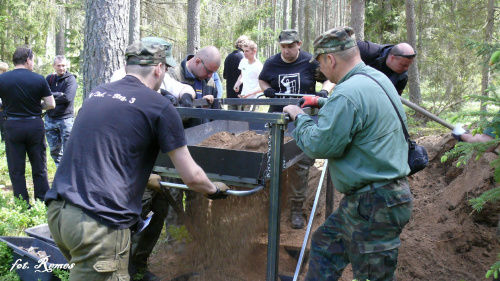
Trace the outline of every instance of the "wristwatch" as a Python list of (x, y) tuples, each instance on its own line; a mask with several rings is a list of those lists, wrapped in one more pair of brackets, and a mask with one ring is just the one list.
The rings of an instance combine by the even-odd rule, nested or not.
[(308, 114), (302, 113), (300, 113), (296, 115), (295, 120), (299, 120), (297, 119), (302, 116), (306, 116)]

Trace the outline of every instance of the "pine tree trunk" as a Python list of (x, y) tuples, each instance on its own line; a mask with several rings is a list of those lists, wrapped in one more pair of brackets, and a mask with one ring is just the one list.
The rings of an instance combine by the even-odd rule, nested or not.
[(139, 0), (130, 0), (130, 5), (129, 26), (129, 41), (128, 43), (129, 45), (135, 42), (137, 42), (141, 40), (140, 35), (140, 30), (141, 8), (141, 1)]
[(187, 54), (195, 54), (200, 48), (200, 0), (188, 0), (187, 24)]
[(83, 94), (85, 99), (92, 89), (99, 85), (108, 81), (113, 71), (124, 66), (123, 58), (127, 46), (128, 40), (129, 4), (129, 0), (115, 0), (111, 2), (106, 0), (87, 0), (85, 7), (86, 14), (85, 23), (83, 59), (83, 64), (82, 68), (83, 76)]
[[(409, 83), (410, 99), (413, 103), (420, 104), (422, 100), (419, 81), (418, 62), (418, 56), (409, 67), (408, 76)], [(416, 27), (414, 9), (414, 0), (406, 0), (406, 14), (407, 36), (408, 43), (412, 46), (414, 50), (417, 50), (416, 45), (417, 40), (416, 37)]]
[(301, 11), (302, 12), (298, 13), (298, 29), (300, 37), (303, 39), (305, 38), (305, 32), (306, 12), (306, 3), (309, 1), (305, 0), (300, 0), (299, 3), (299, 11)]
[[(291, 21), (291, 29), (299, 30), (299, 19), (298, 15), (299, 7), (299, 2), (300, 0), (292, 0), (292, 4)], [(303, 1), (305, 1), (306, 0), (301, 0)], [(300, 32), (299, 33), (300, 35)]]
[(315, 39), (314, 36), (314, 28), (313, 24), (315, 11), (313, 5), (312, 1), (308, 1), (306, 0), (305, 6), (304, 17), (305, 17), (304, 24), (304, 32), (301, 36), (302, 40), (302, 44), (301, 49), (308, 52), (311, 52), (313, 40)]
[(282, 29), (289, 29), (289, 0), (283, 0), (283, 18), (282, 20), (283, 24)]
[[(488, 0), (488, 7), (487, 22), (485, 30), (485, 43), (491, 44), (493, 36), (494, 24), (495, 4), (495, 0)], [(485, 54), (482, 69), (481, 92), (483, 96), (488, 96), (488, 92), (487, 90), (489, 85), (490, 75), (488, 63), (489, 56)], [(486, 111), (487, 109), (486, 103), (485, 105), (483, 101), (481, 103), (481, 111)]]
[(324, 31), (325, 31), (335, 27), (333, 25), (332, 27), (331, 14), (331, 7), (332, 1), (330, 0), (324, 0)]
[(64, 4), (65, 0), (61, 1), (63, 5), (59, 6), (58, 7), (58, 16), (56, 19), (56, 34), (55, 43), (56, 55), (64, 55), (65, 53), (65, 46), (66, 42), (65, 33), (65, 27), (66, 21)]
[(351, 19), (350, 26), (354, 29), (356, 37), (356, 39), (360, 41), (364, 41), (364, 33), (365, 11), (365, 0), (352, 0), (351, 3)]

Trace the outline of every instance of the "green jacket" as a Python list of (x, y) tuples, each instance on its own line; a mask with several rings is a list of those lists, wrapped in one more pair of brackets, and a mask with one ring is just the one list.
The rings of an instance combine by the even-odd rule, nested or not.
[(296, 120), (293, 135), (298, 145), (306, 154), (312, 158), (329, 160), (329, 171), (333, 182), (337, 190), (342, 193), (355, 191), (373, 183), (381, 185), (391, 180), (404, 177), (411, 171), (407, 163), (408, 153), (408, 145), (405, 140), (401, 124), (393, 107), (384, 91), (378, 84), (368, 77), (354, 74), (364, 72), (378, 81), (385, 89), (398, 109), (406, 125), (406, 116), (398, 95), (392, 83), (384, 74), (367, 66), (363, 63), (359, 63), (339, 81), (329, 98), (319, 98), (318, 125), (308, 116), (301, 117)]

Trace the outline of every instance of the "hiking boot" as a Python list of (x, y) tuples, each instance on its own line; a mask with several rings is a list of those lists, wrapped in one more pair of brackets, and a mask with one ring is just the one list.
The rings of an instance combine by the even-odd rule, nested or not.
[(304, 226), (304, 221), (303, 217), (302, 208), (303, 202), (297, 201), (291, 201), (291, 224), (293, 229), (302, 229)]

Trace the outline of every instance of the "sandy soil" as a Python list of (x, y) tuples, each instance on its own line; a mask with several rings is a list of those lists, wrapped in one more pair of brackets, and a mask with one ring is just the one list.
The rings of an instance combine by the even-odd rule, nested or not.
[[(477, 162), (473, 161), (464, 167), (457, 168), (452, 159), (445, 163), (439, 162), (443, 153), (453, 147), (455, 141), (450, 136), (432, 136), (416, 139), (419, 144), (425, 146), (429, 154), (430, 164), (425, 170), (409, 178), (411, 188), (415, 199), (412, 219), (401, 235), (402, 243), (399, 254), (399, 262), (397, 274), (398, 280), (485, 280), (484, 275), (491, 264), (496, 261), (496, 257), (500, 250), (495, 234), (495, 228), (499, 218), (500, 204), (489, 204), (480, 214), (474, 212), (467, 201), (494, 186), (493, 173), (489, 163), (496, 155), (488, 153)], [(186, 245), (184, 251), (178, 252), (179, 247), (168, 244), (157, 245), (156, 250), (150, 261), (150, 270), (163, 280), (266, 280), (268, 205), (268, 188), (256, 196), (233, 198), (211, 202), (209, 222), (195, 237), (195, 241)], [(287, 205), (287, 181), (293, 180), (290, 169), (283, 173), (284, 186), (282, 200), (279, 273), (292, 276), (297, 262), (285, 249), (301, 247), (306, 230), (292, 230), (289, 225), (289, 209)], [(309, 218), (321, 173), (323, 161), (318, 160), (310, 172), (309, 196), (304, 208), (305, 215)], [(240, 147), (225, 147), (233, 149), (249, 149), (267, 146), (267, 137), (257, 136), (258, 140), (246, 134), (242, 139), (230, 134), (222, 137), (228, 142), (234, 141)], [(325, 220), (325, 188), (323, 188), (313, 226), (314, 230)], [(352, 271), (347, 267), (341, 280), (352, 280)], [(335, 201), (337, 205), (342, 195), (335, 193)], [(303, 272), (308, 271), (305, 265)]]

